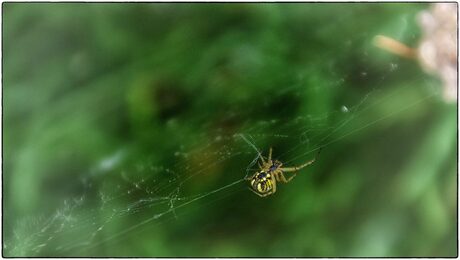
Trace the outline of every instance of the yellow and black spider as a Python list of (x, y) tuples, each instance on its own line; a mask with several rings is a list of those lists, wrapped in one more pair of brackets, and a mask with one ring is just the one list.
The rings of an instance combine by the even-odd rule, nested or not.
[(268, 161), (265, 161), (261, 155), (260, 157), (262, 164), (258, 163), (260, 170), (250, 177), (245, 179), (250, 181), (251, 189), (256, 194), (261, 197), (265, 197), (272, 194), (276, 193), (276, 185), (277, 181), (287, 183), (293, 179), (296, 175), (295, 174), (286, 180), (286, 178), (283, 173), (286, 172), (295, 172), (311, 164), (315, 161), (321, 150), (321, 148), (315, 158), (299, 166), (293, 167), (282, 167), (283, 164), (279, 161), (276, 160), (272, 161), (272, 147), (269, 151)]

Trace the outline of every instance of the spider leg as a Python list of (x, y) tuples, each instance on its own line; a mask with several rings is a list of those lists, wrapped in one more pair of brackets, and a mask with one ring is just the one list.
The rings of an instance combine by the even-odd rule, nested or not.
[(272, 156), (272, 147), (270, 147), (268, 160), (270, 163)]
[(287, 172), (294, 172), (299, 170), (309, 165), (310, 165), (315, 162), (316, 158), (317, 158), (321, 151), (321, 148), (318, 153), (315, 157), (315, 158), (299, 166), (292, 167), (280, 168), (278, 168), (282, 171)]
[(295, 174), (289, 178), (287, 180), (286, 178), (283, 173), (284, 172), (280, 172), (279, 175), (281, 179), (284, 183), (288, 183), (289, 182), (296, 176)]
[(263, 165), (267, 164), (266, 163), (262, 154), (260, 153), (258, 153), (258, 155), (260, 159), (261, 160)]
[(291, 167), (281, 168), (279, 169), (283, 171), (284, 172), (294, 172), (299, 170), (313, 163), (315, 161), (314, 159), (306, 163), (299, 166)]
[(273, 176), (272, 178), (272, 183), (273, 185), (271, 194), (274, 194), (276, 191), (276, 182), (277, 182), (275, 178)]
[(274, 178), (273, 179), (277, 181), (281, 181), (279, 175), (280, 172), (276, 170), (276, 172), (275, 170), (272, 174)]

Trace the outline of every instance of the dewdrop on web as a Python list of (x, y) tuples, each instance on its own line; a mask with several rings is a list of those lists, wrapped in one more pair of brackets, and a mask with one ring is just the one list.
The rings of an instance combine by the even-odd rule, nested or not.
[(374, 39), (374, 44), (380, 48), (405, 58), (417, 59), (421, 67), (429, 74), (435, 75), (441, 79), (443, 86), (443, 97), (446, 102), (451, 103), (457, 102), (457, 3), (435, 3), (429, 10), (421, 11), (417, 16), (417, 21), (422, 31), (422, 37), (417, 48), (411, 48), (400, 42), (387, 36), (377, 35)]

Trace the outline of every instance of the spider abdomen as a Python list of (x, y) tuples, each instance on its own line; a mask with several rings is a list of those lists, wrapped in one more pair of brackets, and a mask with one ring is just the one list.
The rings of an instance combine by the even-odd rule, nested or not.
[(258, 173), (252, 178), (251, 182), (251, 186), (253, 190), (261, 194), (263, 194), (270, 193), (273, 189), (273, 185), (270, 174), (262, 171)]

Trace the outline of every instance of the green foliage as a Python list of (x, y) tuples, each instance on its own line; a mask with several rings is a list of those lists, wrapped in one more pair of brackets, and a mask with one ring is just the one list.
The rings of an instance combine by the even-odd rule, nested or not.
[[(373, 37), (381, 33), (416, 47), (420, 34), (414, 17), (426, 4), (409, 3), (325, 4), (127, 4), (4, 3), (3, 8), (3, 173), (5, 256), (409, 256), (455, 256), (457, 252), (456, 105), (445, 105), (440, 96), (440, 83), (423, 72), (414, 60), (409, 61), (384, 52), (372, 45)], [(303, 171), (289, 184), (280, 184), (277, 194), (262, 199), (247, 191), (245, 182), (225, 187), (243, 177), (256, 152), (237, 136), (238, 132), (248, 136), (264, 154), (273, 145), (275, 156), (290, 166), (311, 158), (319, 146), (324, 146), (321, 156), (314, 165)], [(175, 194), (181, 198), (205, 195), (182, 206), (180, 200), (140, 206), (135, 214), (126, 212), (158, 196)], [(104, 196), (111, 198), (105, 205)]]

